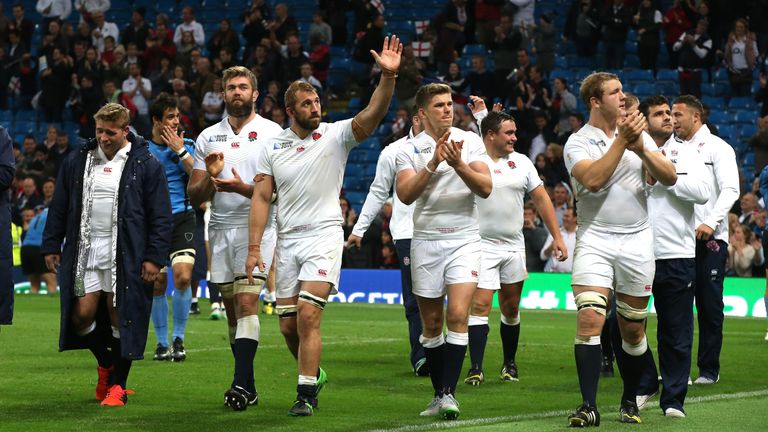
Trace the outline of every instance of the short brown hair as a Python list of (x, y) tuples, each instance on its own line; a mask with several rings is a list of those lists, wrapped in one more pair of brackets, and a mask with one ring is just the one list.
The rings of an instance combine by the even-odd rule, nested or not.
[(251, 83), (253, 90), (257, 90), (257, 79), (253, 72), (247, 68), (242, 66), (233, 66), (226, 69), (222, 72), (222, 88), (224, 89), (228, 81), (236, 77), (245, 77), (249, 79)]
[(117, 103), (107, 103), (96, 112), (93, 117), (95, 121), (113, 122), (118, 124), (122, 128), (128, 125), (130, 120), (130, 113), (129, 109)]
[(451, 88), (447, 84), (441, 83), (430, 83), (419, 88), (416, 94), (415, 99), (416, 106), (419, 108), (426, 108), (426, 107), (434, 96), (444, 94), (451, 94)]
[(290, 84), (284, 95), (284, 100), (286, 108), (293, 108), (297, 101), (296, 94), (301, 91), (312, 93), (318, 93), (315, 87), (307, 82), (299, 80), (296, 80)]
[(700, 116), (703, 115), (704, 109), (703, 105), (698, 98), (692, 95), (688, 94), (680, 96), (674, 100), (673, 104), (684, 104), (689, 109), (694, 112), (697, 112)]
[(605, 72), (595, 72), (586, 77), (582, 82), (579, 92), (579, 96), (588, 108), (591, 106), (590, 100), (594, 97), (600, 100), (603, 94), (603, 89), (602, 87), (603, 83), (612, 80), (619, 80), (618, 76), (614, 74)]

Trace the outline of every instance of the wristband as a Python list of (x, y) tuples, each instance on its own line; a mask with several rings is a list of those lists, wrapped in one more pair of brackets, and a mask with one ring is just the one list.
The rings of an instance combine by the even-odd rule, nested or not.
[(428, 164), (424, 166), (426, 167), (424, 167), (426, 171), (430, 174), (434, 174), (436, 172), (434, 171), (429, 169), (428, 165)]
[(383, 76), (391, 78), (397, 78), (398, 76), (397, 72), (389, 69), (384, 68), (380, 66), (382, 73)]
[(183, 156), (180, 156), (180, 160), (185, 160), (191, 158), (191, 155), (187, 152), (185, 151), (183, 154)]
[(179, 152), (177, 152), (177, 156), (182, 159), (186, 156), (189, 155), (188, 151), (184, 148)]

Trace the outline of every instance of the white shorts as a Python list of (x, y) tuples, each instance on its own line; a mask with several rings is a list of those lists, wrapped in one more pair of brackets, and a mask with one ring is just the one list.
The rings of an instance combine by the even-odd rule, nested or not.
[(84, 272), (84, 286), (86, 294), (102, 291), (108, 293), (113, 293), (112, 284), (112, 273), (111, 269), (100, 270), (96, 269), (86, 269)]
[(594, 230), (578, 230), (574, 254), (572, 276), (572, 285), (580, 285), (615, 289), (616, 292), (637, 297), (646, 297), (651, 295), (651, 290), (655, 272), (655, 258), (653, 248), (653, 230), (649, 228), (636, 233), (626, 234), (605, 233)]
[(523, 281), (528, 277), (525, 252), (513, 250), (507, 245), (497, 243), (492, 241), (482, 240), (481, 267), (478, 284), (478, 288), (490, 290), (500, 290), (500, 284), (511, 284)]
[(294, 238), (281, 238), (276, 253), (276, 298), (289, 298), (297, 296), (301, 289), (301, 281), (314, 281), (327, 282), (331, 284), (330, 295), (338, 293), (338, 287), (344, 243), (342, 227), (335, 227), (321, 231), (310, 237)]
[(472, 283), (477, 284), (480, 270), (481, 252), (481, 240), (476, 239), (436, 240), (411, 240), (411, 266), (413, 293), (421, 297), (430, 298), (437, 298), (446, 294), (446, 285), (450, 285), (462, 283)]
[[(210, 261), (211, 259), (210, 283), (230, 283), (234, 281), (235, 275), (244, 275), (246, 261), (248, 253), (248, 227), (243, 227), (224, 229), (209, 229), (209, 243), (211, 252)], [(272, 263), (276, 242), (276, 231), (272, 229), (266, 229), (262, 238), (261, 245), (262, 258), (268, 271)], [(259, 269), (255, 269), (254, 274), (260, 273)]]

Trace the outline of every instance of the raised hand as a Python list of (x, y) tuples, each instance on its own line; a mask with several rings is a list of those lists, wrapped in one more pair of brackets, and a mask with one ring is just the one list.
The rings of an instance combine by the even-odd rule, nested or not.
[(470, 102), (467, 104), (473, 115), (484, 110), (487, 109), (485, 102), (481, 97), (471, 95), (469, 96)]
[(625, 141), (628, 149), (632, 150), (631, 146), (635, 145), (639, 138), (645, 126), (645, 117), (639, 111), (635, 111), (630, 113), (623, 119), (618, 122), (618, 133)]
[(213, 152), (206, 155), (204, 161), (205, 161), (206, 169), (209, 175), (210, 176), (215, 178), (221, 173), (224, 167), (224, 156), (222, 152)]
[(434, 151), (432, 159), (427, 163), (427, 169), (432, 171), (436, 171), (440, 163), (445, 160), (443, 153), (442, 148), (447, 145), (448, 138), (450, 135), (450, 130), (444, 133), (438, 140)]
[(170, 126), (164, 126), (161, 132), (161, 137), (165, 142), (173, 151), (178, 153), (180, 151), (184, 148), (184, 130), (179, 134), (176, 133), (176, 129)]
[(463, 140), (457, 142), (452, 140), (450, 142), (445, 144), (442, 148), (444, 158), (448, 165), (455, 168), (461, 161), (461, 153), (463, 146)]
[(378, 65), (383, 71), (396, 72), (398, 71), (400, 64), (403, 46), (398, 37), (394, 35), (390, 37), (385, 37), (381, 54), (376, 53), (373, 49), (369, 51)]
[(239, 175), (235, 168), (232, 168), (233, 177), (225, 179), (223, 179), (212, 177), (211, 179), (217, 192), (226, 192), (241, 193), (244, 187), (247, 187)]

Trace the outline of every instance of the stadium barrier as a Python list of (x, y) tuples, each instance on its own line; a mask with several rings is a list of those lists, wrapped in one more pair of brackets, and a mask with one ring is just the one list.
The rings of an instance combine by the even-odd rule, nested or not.
[[(367, 303), (402, 304), (400, 270), (342, 269), (338, 294), (331, 297), (329, 301), (343, 303)], [(521, 300), (521, 309), (569, 310), (576, 310), (570, 286), (570, 274), (554, 273), (531, 273), (525, 283)], [(765, 290), (765, 278), (742, 278), (728, 277), (724, 283), (724, 293), (725, 315), (737, 317), (767, 317), (763, 297)], [(28, 282), (16, 283), (16, 293), (28, 292), (29, 286)], [(201, 281), (199, 298), (207, 297), (205, 281)], [(652, 297), (649, 307), (651, 313), (656, 313)], [(169, 295), (173, 288), (172, 279), (169, 283)], [(498, 307), (497, 301), (494, 297), (494, 307)]]

